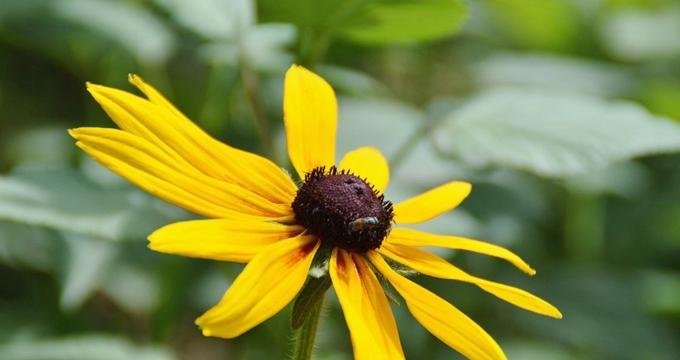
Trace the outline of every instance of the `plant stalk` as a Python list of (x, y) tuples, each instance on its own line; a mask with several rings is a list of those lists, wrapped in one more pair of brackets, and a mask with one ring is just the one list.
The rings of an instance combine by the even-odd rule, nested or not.
[(316, 301), (310, 310), (310, 314), (300, 328), (297, 333), (294, 352), (293, 360), (311, 360), (313, 352), (319, 320), (323, 303), (323, 296), (320, 300)]

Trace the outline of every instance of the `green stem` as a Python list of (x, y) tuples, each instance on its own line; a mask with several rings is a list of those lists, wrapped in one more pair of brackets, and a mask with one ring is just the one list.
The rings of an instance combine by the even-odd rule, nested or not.
[(249, 66), (245, 61), (241, 61), (240, 68), (240, 75), (246, 101), (247, 108), (253, 120), (254, 126), (266, 153), (272, 160), (276, 161), (280, 160), (278, 154), (269, 125), (269, 123), (262, 103), (258, 96), (259, 87), (257, 75)]
[(300, 328), (297, 333), (293, 360), (311, 360), (314, 348), (315, 340), (320, 316), (323, 302), (323, 297), (322, 297), (312, 305), (309, 315)]

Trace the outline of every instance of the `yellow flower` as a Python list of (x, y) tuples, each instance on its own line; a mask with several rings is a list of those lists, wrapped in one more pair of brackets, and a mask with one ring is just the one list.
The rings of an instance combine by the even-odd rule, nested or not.
[(322, 78), (300, 66), (292, 66), (285, 77), (284, 115), (289, 157), (302, 181), (297, 185), (284, 170), (265, 158), (225, 145), (206, 134), (153, 88), (134, 75), (129, 80), (146, 95), (146, 99), (115, 89), (88, 83), (88, 90), (121, 129), (79, 128), (70, 131), (78, 146), (102, 164), (143, 189), (165, 200), (209, 219), (180, 222), (163, 227), (149, 236), (150, 248), (156, 251), (194, 257), (248, 263), (219, 303), (196, 320), (204, 335), (231, 338), (239, 336), (277, 313), (296, 296), (305, 282), (314, 257), (320, 246), (330, 250), (329, 272), (350, 332), (355, 356), (359, 359), (404, 359), (395, 321), (375, 271), (379, 271), (404, 299), (410, 312), (426, 329), (446, 344), (471, 359), (505, 359), (504, 354), (495, 341), (477, 324), (448, 302), (394, 271), (389, 263), (397, 263), (429, 276), (468, 282), (520, 308), (560, 319), (561, 313), (547, 302), (520, 289), (475, 277), (422, 248), (432, 246), (469, 251), (501, 258), (532, 275), (536, 272), (515, 254), (499, 246), (472, 239), (432, 234), (394, 226), (422, 223), (453, 209), (469, 194), (472, 185), (457, 181), (447, 183), (393, 206), (382, 195), (388, 183), (389, 169), (385, 159), (376, 148), (364, 147), (348, 152), (335, 168), (335, 142), (337, 119), (337, 105), (333, 90)]

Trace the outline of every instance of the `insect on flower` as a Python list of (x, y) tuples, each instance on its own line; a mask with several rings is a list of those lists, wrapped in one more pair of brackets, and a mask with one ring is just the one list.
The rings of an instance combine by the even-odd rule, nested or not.
[(365, 217), (359, 218), (350, 222), (350, 226), (353, 231), (364, 231), (368, 230), (375, 229), (379, 226), (379, 221), (377, 217), (373, 216), (368, 216), (370, 217)]
[[(334, 91), (321, 77), (302, 67), (293, 65), (285, 75), (284, 116), (289, 158), (301, 181), (299, 187), (286, 172), (268, 159), (223, 144), (202, 131), (158, 92), (135, 75), (129, 80), (146, 95), (146, 99), (118, 90), (88, 83), (88, 90), (121, 129), (80, 128), (69, 131), (80, 147), (100, 163), (148, 192), (206, 218), (167, 225), (149, 236), (149, 247), (156, 251), (193, 257), (247, 263), (219, 303), (196, 320), (204, 335), (228, 338), (237, 337), (271, 317), (293, 300), (305, 283), (315, 254), (330, 254), (328, 270), (350, 332), (355, 359), (404, 359), (396, 324), (388, 300), (374, 271), (378, 271), (398, 292), (415, 318), (437, 338), (470, 359), (504, 359), (505, 355), (496, 342), (479, 326), (450, 303), (395, 271), (391, 265), (395, 263), (429, 276), (466, 282), (521, 308), (556, 318), (561, 318), (560, 312), (547, 302), (523, 290), (470, 275), (442, 258), (423, 249), (432, 246), (469, 251), (504, 259), (530, 275), (536, 272), (518, 256), (504, 248), (478, 240), (422, 232), (402, 226), (425, 222), (457, 207), (472, 190), (467, 182), (453, 181), (394, 205), (383, 196), (389, 180), (389, 167), (381, 153), (373, 147), (362, 147), (348, 153), (336, 164), (335, 147), (337, 107)], [(317, 252), (322, 247), (329, 251)]]

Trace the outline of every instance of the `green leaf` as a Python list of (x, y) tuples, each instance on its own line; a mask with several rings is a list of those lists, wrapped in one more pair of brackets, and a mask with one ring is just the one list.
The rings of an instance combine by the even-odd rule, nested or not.
[(137, 57), (142, 62), (153, 64), (164, 62), (173, 52), (175, 45), (175, 40), (172, 33), (158, 17), (141, 5), (133, 2), (120, 2), (97, 0), (63, 0), (52, 2), (53, 12), (58, 16), (95, 31), (117, 42)]
[(214, 42), (206, 44), (199, 49), (201, 56), (214, 64), (224, 64), (236, 67), (241, 61), (245, 61), (257, 70), (282, 74), (294, 59), (287, 49), (293, 42), (296, 36), (296, 29), (289, 24), (260, 24), (241, 30), (240, 39), (232, 42)]
[(651, 178), (649, 170), (645, 167), (634, 162), (626, 162), (614, 164), (602, 169), (589, 172), (588, 176), (577, 176), (567, 179), (567, 184), (572, 188), (580, 192), (594, 194), (608, 194), (630, 199), (639, 198), (645, 194), (648, 194), (651, 188)]
[[(610, 270), (603, 268), (571, 264), (552, 271), (547, 269), (531, 279), (524, 277), (517, 277), (513, 280), (503, 276), (498, 280), (503, 283), (515, 283), (518, 287), (539, 295), (559, 308), (564, 315), (564, 319), (557, 321), (537, 316), (529, 316), (523, 311), (502, 311), (512, 319), (514, 333), (524, 333), (533, 338), (543, 338), (549, 344), (560, 344), (581, 354), (589, 354), (584, 358), (619, 359), (658, 359), (669, 360), (674, 359), (679, 350), (676, 340), (677, 331), (659, 318), (644, 313), (643, 309), (644, 297), (651, 294), (640, 292), (634, 279), (634, 273), (624, 271), (620, 269)], [(544, 359), (553, 359), (549, 356)]]
[(567, 350), (560, 347), (556, 344), (526, 341), (514, 341), (503, 345), (504, 350), (509, 359), (536, 360), (542, 360), (546, 359), (557, 360), (567, 360), (574, 359), (576, 355), (568, 352)]
[(600, 37), (607, 52), (615, 58), (626, 61), (634, 61), (657, 60), (661, 58), (672, 58), (680, 53), (680, 39), (674, 35), (680, 32), (680, 7), (675, 6), (652, 10), (623, 9), (606, 13), (600, 27)]
[(23, 341), (0, 345), (0, 358), (7, 360), (127, 360), (131, 359), (140, 360), (170, 360), (175, 358), (168, 349), (146, 346), (138, 346), (123, 338), (106, 335), (81, 335), (56, 339)]
[(172, 16), (175, 21), (185, 27), (207, 38), (217, 40), (234, 39), (242, 29), (248, 28), (255, 23), (255, 18), (254, 7), (251, 0), (195, 0), (191, 1), (179, 0), (155, 0), (155, 2), (166, 9)]
[(641, 102), (651, 111), (655, 113), (673, 118), (675, 120), (680, 122), (680, 85), (673, 79), (666, 79), (664, 80), (660, 80), (652, 81), (642, 86), (639, 91), (641, 92), (640, 97)]
[(160, 296), (160, 286), (158, 281), (150, 271), (141, 268), (132, 264), (117, 263), (110, 267), (110, 276), (107, 276), (102, 283), (99, 290), (105, 294), (119, 306), (132, 314), (138, 315), (149, 314), (159, 304)]
[(435, 145), (442, 153), (475, 167), (504, 166), (522, 169), (544, 176), (559, 177), (580, 174), (639, 156), (680, 151), (680, 126), (667, 119), (653, 116), (638, 105), (622, 102), (612, 102), (586, 96), (556, 92), (503, 89), (484, 93), (450, 114), (437, 130), (433, 132)]
[(404, 0), (397, 1), (374, 1), (365, 6), (358, 15), (339, 30), (340, 34), (349, 40), (360, 43), (372, 45), (397, 44), (412, 43), (439, 39), (455, 34), (467, 16), (466, 6), (462, 0), (420, 0), (416, 1)]
[(281, 22), (292, 23), (302, 28), (328, 29), (332, 22), (328, 20), (346, 16), (349, 10), (362, 7), (362, 0), (292, 0), (288, 1), (272, 0), (260, 0), (258, 10), (260, 20), (264, 22)]
[(69, 161), (74, 149), (71, 139), (65, 133), (63, 127), (59, 126), (45, 126), (41, 127), (35, 127), (13, 135), (2, 147), (5, 156), (12, 164), (23, 163), (64, 164)]
[(490, 13), (493, 23), (499, 33), (521, 46), (534, 49), (557, 51), (564, 51), (571, 50), (577, 46), (583, 44), (583, 38), (579, 37), (582, 26), (577, 9), (574, 3), (566, 0), (545, 0), (537, 1), (515, 0), (483, 0), (484, 8)]
[(425, 120), (425, 116), (420, 110), (402, 102), (386, 99), (367, 99), (355, 97), (341, 97), (339, 101), (338, 142), (338, 153), (342, 154), (362, 146), (372, 146), (378, 148), (388, 159), (396, 153), (412, 134)]
[(500, 53), (484, 59), (474, 66), (473, 76), (476, 83), (484, 87), (513, 86), (560, 90), (604, 96), (613, 96), (626, 93), (635, 85), (633, 74), (616, 64), (579, 59), (571, 57), (543, 54), (505, 53)]
[(326, 292), (331, 285), (331, 279), (327, 274), (319, 278), (310, 277), (299, 294), (293, 305), (293, 310), (291, 319), (292, 329), (299, 329), (307, 319), (318, 302), (322, 300)]
[(366, 73), (356, 70), (344, 67), (329, 65), (320, 65), (315, 68), (316, 72), (330, 83), (333, 84), (334, 90), (354, 96), (370, 96), (383, 95), (387, 93), (386, 87), (378, 80)]
[(56, 235), (45, 229), (22, 224), (0, 221), (0, 262), (15, 267), (26, 267), (44, 271), (48, 271), (54, 269), (55, 261), (54, 255), (57, 244), (54, 240), (57, 240)]
[(665, 314), (677, 316), (680, 315), (680, 274), (676, 272), (664, 271), (654, 270), (656, 271), (648, 271), (642, 274), (641, 285), (645, 307), (650, 311), (656, 314)]
[(287, 22), (295, 24), (301, 29), (339, 35), (350, 41), (368, 45), (405, 44), (438, 39), (453, 35), (460, 27), (467, 14), (465, 2), (461, 0), (376, 0), (371, 1), (353, 0), (322, 0), (318, 1), (302, 0), (288, 1), (264, 0), (260, 1), (261, 19), (267, 22)]
[(64, 233), (64, 237), (68, 252), (63, 276), (60, 303), (61, 308), (67, 311), (72, 311), (80, 307), (83, 303), (100, 285), (102, 281), (109, 271), (114, 259), (118, 252), (117, 244), (107, 241), (103, 241), (89, 238), (73, 234)]
[(42, 226), (106, 240), (143, 239), (155, 229), (173, 220), (172, 216), (167, 214), (163, 204), (136, 190), (120, 189), (104, 189), (87, 180), (82, 174), (70, 169), (33, 167), (23, 169), (14, 174), (0, 177), (0, 219), (9, 220), (26, 224)]

